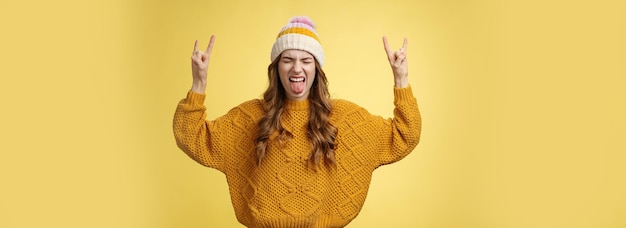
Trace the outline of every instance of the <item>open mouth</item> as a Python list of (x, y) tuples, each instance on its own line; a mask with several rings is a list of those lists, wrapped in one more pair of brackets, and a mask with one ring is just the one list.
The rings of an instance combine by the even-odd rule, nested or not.
[(304, 82), (305, 79), (302, 77), (290, 77), (289, 80), (291, 82)]
[(292, 91), (296, 94), (300, 94), (304, 91), (305, 83), (305, 77), (289, 77), (290, 85)]

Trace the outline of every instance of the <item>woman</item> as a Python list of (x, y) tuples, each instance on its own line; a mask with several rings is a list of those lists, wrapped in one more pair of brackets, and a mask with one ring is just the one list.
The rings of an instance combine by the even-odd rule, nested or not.
[(208, 64), (215, 39), (213, 35), (206, 50), (200, 51), (195, 43), (192, 58), (193, 84), (186, 97), (178, 104), (173, 123), (174, 134), (179, 148), (200, 164), (219, 170), (226, 175), (232, 202), (238, 221), (249, 227), (343, 227), (356, 217), (363, 205), (374, 168), (400, 160), (412, 151), (419, 142), (421, 129), (421, 119), (417, 104), (409, 85), (406, 54), (407, 39), (398, 51), (391, 51), (385, 36), (383, 42), (394, 76), (394, 119), (383, 119), (348, 101), (330, 99), (327, 87), (327, 79), (322, 68), (324, 61), (324, 54), (312, 21), (306, 17), (294, 17), (281, 30), (272, 48), (271, 63), (268, 68), (269, 85), (262, 99), (254, 99), (241, 104), (215, 120), (207, 121), (204, 103)]

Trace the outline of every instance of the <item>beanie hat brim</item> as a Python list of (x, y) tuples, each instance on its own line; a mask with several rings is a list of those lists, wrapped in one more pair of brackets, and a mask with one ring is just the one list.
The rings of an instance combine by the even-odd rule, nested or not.
[(300, 50), (308, 52), (313, 55), (320, 65), (323, 65), (324, 61), (324, 55), (323, 50), (319, 42), (315, 39), (311, 37), (306, 35), (296, 34), (287, 34), (279, 37), (275, 42), (272, 48), (271, 57), (272, 60), (275, 60), (283, 51), (291, 49)]

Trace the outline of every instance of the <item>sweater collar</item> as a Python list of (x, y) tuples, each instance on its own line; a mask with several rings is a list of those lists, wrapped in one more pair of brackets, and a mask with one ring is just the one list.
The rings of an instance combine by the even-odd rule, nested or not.
[(286, 104), (285, 105), (285, 109), (290, 110), (298, 111), (301, 110), (308, 110), (309, 106), (309, 101), (308, 99), (306, 100), (297, 101), (293, 100), (287, 100)]

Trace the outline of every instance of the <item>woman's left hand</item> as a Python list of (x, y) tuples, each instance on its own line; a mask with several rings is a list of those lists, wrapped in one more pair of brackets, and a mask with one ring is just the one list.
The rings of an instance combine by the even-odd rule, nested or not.
[(408, 68), (406, 52), (407, 46), (407, 38), (405, 38), (402, 48), (396, 51), (392, 51), (385, 36), (383, 36), (383, 42), (386, 53), (393, 72), (394, 76), (395, 87), (400, 88), (404, 88), (408, 86)]

